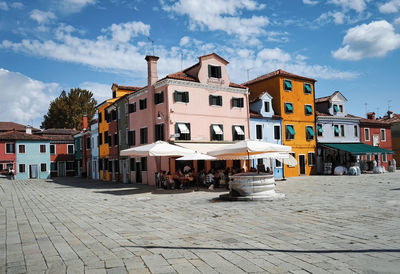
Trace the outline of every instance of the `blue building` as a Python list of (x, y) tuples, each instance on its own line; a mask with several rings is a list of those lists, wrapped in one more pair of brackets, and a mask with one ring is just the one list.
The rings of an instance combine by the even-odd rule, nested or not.
[[(250, 103), (250, 139), (263, 141), (276, 144), (282, 144), (282, 121), (281, 116), (275, 115), (274, 111), (272, 107), (272, 97), (266, 92), (262, 94), (258, 98)], [(274, 177), (278, 179), (283, 178), (283, 165), (280, 161), (271, 159), (258, 159), (253, 161), (253, 166), (264, 165), (265, 168), (273, 169), (274, 173)]]
[(99, 136), (98, 131), (98, 125), (97, 120), (94, 120), (91, 125), (90, 127), (91, 145), (91, 178), (95, 180), (99, 180), (99, 168), (98, 164), (99, 154), (98, 140)]
[(50, 178), (50, 140), (45, 137), (40, 136), (36, 135), (32, 135), (30, 131), (25, 132), (14, 132), (15, 137), (16, 155), (17, 170), (15, 178), (18, 179), (46, 179)]

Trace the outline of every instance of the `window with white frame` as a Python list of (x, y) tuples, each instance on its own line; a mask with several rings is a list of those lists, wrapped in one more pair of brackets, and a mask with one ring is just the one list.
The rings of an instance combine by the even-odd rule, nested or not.
[(276, 159), (275, 160), (275, 167), (277, 168), (281, 168), (282, 166), (282, 165), (281, 161), (280, 161)]
[(382, 155), (382, 162), (387, 162), (387, 155), (388, 154), (384, 153)]
[(275, 140), (279, 140), (281, 139), (280, 126), (281, 125), (275, 125), (274, 128), (274, 138)]
[(223, 131), (223, 125), (221, 124), (212, 124), (210, 127), (211, 142), (212, 141), (222, 141), (224, 140)]
[(232, 133), (233, 141), (242, 140), (244, 140), (245, 139), (244, 126), (238, 125), (233, 125), (232, 128)]
[(293, 140), (295, 137), (295, 130), (293, 125), (286, 125), (286, 129), (285, 132), (286, 136), (286, 140)]
[(263, 138), (263, 132), (262, 128), (263, 128), (262, 124), (256, 124), (256, 139), (258, 140), (262, 140)]
[(290, 80), (285, 79), (283, 82), (283, 87), (285, 91), (292, 91), (292, 81)]
[(339, 125), (334, 125), (333, 128), (334, 132), (334, 136), (337, 137), (339, 137), (340, 134)]
[(14, 154), (15, 152), (15, 144), (11, 143), (6, 143), (6, 154)]
[(386, 141), (386, 133), (385, 129), (380, 129), (381, 141)]
[(358, 127), (356, 124), (354, 127), (354, 137), (358, 137)]
[(177, 140), (191, 140), (190, 125), (190, 123), (184, 123), (180, 122), (175, 124), (175, 132), (177, 137), (174, 138)]
[(19, 153), (24, 154), (25, 152), (25, 145), (19, 145), (18, 147)]
[(315, 133), (313, 129), (313, 126), (306, 126), (306, 139), (309, 140), (313, 140), (315, 135)]
[(340, 132), (342, 137), (346, 136), (345, 135), (345, 129), (344, 125), (340, 125)]
[(25, 173), (25, 164), (19, 164), (19, 173)]
[(315, 153), (313, 152), (309, 152), (308, 155), (308, 165), (310, 166), (314, 166), (316, 162), (315, 159)]
[(364, 137), (365, 141), (370, 141), (370, 132), (369, 128), (365, 128), (364, 131)]
[(67, 150), (68, 154), (74, 154), (74, 145), (72, 144), (68, 144), (67, 146)]

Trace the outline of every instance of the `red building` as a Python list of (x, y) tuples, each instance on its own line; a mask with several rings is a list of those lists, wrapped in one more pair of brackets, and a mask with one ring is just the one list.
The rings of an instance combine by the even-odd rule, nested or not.
[(74, 176), (76, 172), (75, 173), (74, 160), (74, 140), (73, 135), (77, 133), (77, 131), (73, 129), (47, 129), (41, 132), (37, 132), (36, 135), (41, 135), (49, 139), (50, 139), (50, 145), (51, 177), (64, 176)]
[[(373, 146), (377, 146), (384, 149), (392, 151), (392, 144), (391, 127), (389, 123), (383, 121), (379, 121), (375, 119), (375, 112), (371, 112), (367, 114), (367, 119), (360, 119), (360, 132), (361, 130), (360, 138), (363, 143)], [(381, 153), (383, 154), (375, 154), (374, 157), (378, 164), (385, 167), (386, 170), (388, 170), (388, 165), (392, 163), (393, 159), (393, 154)], [(363, 160), (369, 161), (373, 160), (371, 156), (367, 155), (363, 155)], [(371, 157), (369, 160), (368, 157)]]
[(16, 155), (15, 140), (9, 140), (9, 138), (2, 138), (2, 136), (6, 134), (8, 135), (8, 132), (3, 132), (1, 133), (0, 134), (0, 173), (8, 173), (9, 168), (14, 168), (15, 171), (16, 169)]
[(119, 149), (120, 137), (118, 133), (118, 118), (119, 112), (114, 104), (113, 104), (106, 108), (107, 116), (107, 120), (109, 127), (108, 133), (109, 137), (108, 141), (109, 149), (108, 168), (107, 166), (108, 171), (111, 175), (111, 181), (120, 181), (119, 174)]

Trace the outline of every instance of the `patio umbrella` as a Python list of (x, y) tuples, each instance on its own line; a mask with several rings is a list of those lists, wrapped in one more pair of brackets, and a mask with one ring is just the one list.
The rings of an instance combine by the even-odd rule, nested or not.
[(215, 160), (218, 158), (208, 155), (197, 152), (194, 152), (196, 153), (186, 155), (182, 157), (175, 159), (181, 161), (199, 160)]
[(170, 144), (166, 142), (162, 141), (158, 141), (154, 143), (123, 150), (122, 150), (120, 154), (122, 156), (183, 156), (195, 153), (195, 151), (178, 146)]

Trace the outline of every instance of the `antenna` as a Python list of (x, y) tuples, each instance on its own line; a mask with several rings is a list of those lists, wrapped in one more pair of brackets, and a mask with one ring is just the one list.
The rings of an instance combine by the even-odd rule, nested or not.
[(183, 53), (180, 54), (181, 58), (181, 70), (183, 70)]
[(368, 107), (368, 103), (364, 103), (365, 107), (365, 113), (368, 113), (368, 109), (367, 111)]
[(152, 54), (154, 57), (154, 40), (152, 40), (149, 36), (147, 37), (148, 39), (152, 44)]
[(378, 106), (377, 109), (376, 117), (378, 117), (379, 112), (380, 108)]
[(388, 100), (388, 112), (390, 110), (391, 106), (391, 104), (392, 100), (390, 100), (392, 99)]
[(246, 69), (247, 73), (247, 81), (249, 81), (249, 71), (253, 69), (253, 67)]

